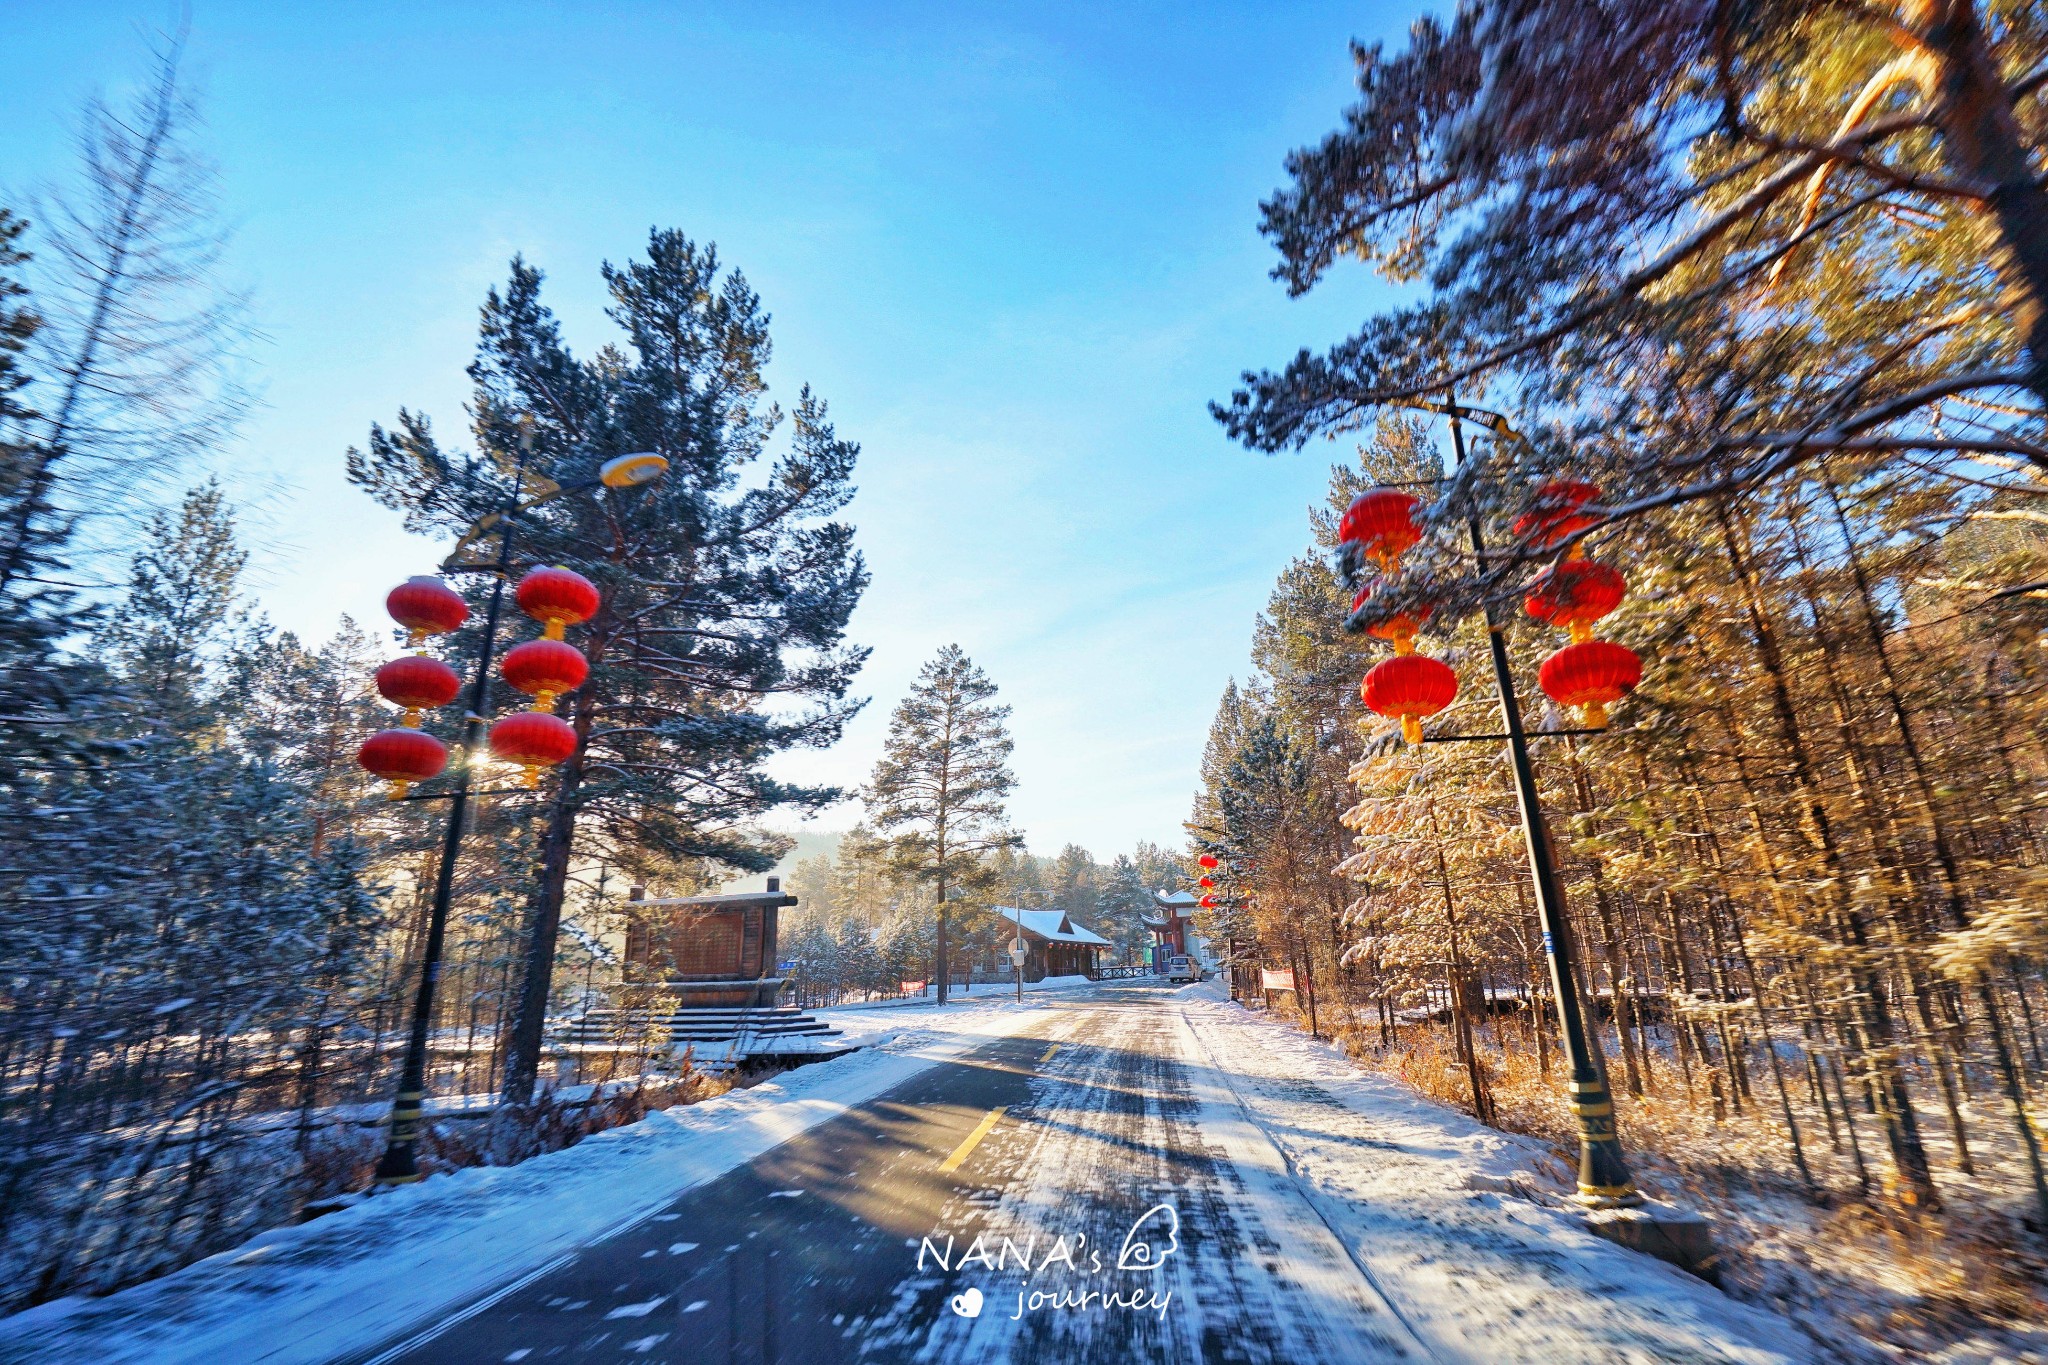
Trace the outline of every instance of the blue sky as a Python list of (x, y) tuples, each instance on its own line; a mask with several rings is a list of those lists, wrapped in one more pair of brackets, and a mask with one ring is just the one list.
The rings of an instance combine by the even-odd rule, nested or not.
[[(865, 451), (852, 516), (875, 577), (852, 633), (876, 651), (859, 689), (874, 701), (837, 750), (790, 759), (789, 774), (856, 785), (873, 764), (892, 703), (940, 644), (959, 642), (1015, 707), (1016, 821), (1040, 853), (1077, 841), (1103, 858), (1138, 839), (1179, 840), (1207, 724), (1226, 677), (1244, 674), (1251, 622), (1281, 566), (1309, 542), (1305, 515), (1339, 446), (1272, 459), (1230, 445), (1204, 410), (1241, 372), (1341, 337), (1387, 295), (1362, 269), (1344, 270), (1307, 300), (1287, 300), (1254, 224), (1288, 149), (1322, 137), (1352, 94), (1348, 39), (1398, 41), (1418, 6), (1326, 3), (1044, 5), (564, 3), (282, 5), (193, 0), (190, 50), (235, 231), (227, 272), (253, 291), (261, 404), (221, 462), (251, 517), (262, 605), (277, 623), (322, 639), (343, 611), (377, 624), (383, 591), (439, 556), (344, 482), (341, 453), (402, 405), (428, 412), (446, 437), (459, 432), (478, 303), (516, 251), (542, 267), (572, 343), (585, 352), (608, 340), (597, 264), (633, 255), (654, 223), (714, 241), (761, 293), (775, 320), (774, 392), (786, 400), (809, 381)], [(96, 0), (8, 6), (9, 81), (0, 91), (0, 191), (12, 196), (66, 171), (78, 102), (97, 89), (117, 96), (144, 70), (142, 31), (174, 15), (171, 4)]]

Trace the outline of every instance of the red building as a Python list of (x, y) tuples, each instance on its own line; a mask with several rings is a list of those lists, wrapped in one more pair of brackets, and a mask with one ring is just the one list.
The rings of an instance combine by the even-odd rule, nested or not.
[(1153, 935), (1151, 958), (1154, 970), (1164, 971), (1169, 958), (1176, 955), (1186, 955), (1205, 966), (1209, 965), (1205, 941), (1194, 928), (1193, 917), (1198, 907), (1197, 897), (1187, 892), (1153, 891), (1152, 896), (1154, 907), (1152, 912), (1144, 917), (1144, 922)]

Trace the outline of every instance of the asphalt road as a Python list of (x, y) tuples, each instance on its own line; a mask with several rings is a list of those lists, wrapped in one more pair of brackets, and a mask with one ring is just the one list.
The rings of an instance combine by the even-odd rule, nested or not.
[(1160, 986), (1116, 983), (1072, 996), (1034, 1023), (1032, 1035), (994, 1040), (798, 1137), (622, 1231), (350, 1364), (467, 1365), (489, 1362), (638, 1362), (820, 1365), (838, 1361), (1383, 1361), (1427, 1358), (1294, 1185), (1283, 1163)]

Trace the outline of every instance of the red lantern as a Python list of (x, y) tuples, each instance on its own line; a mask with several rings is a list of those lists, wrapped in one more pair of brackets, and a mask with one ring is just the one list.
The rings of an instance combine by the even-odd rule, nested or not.
[(535, 709), (551, 708), (555, 698), (580, 686), (587, 679), (589, 668), (584, 655), (574, 647), (556, 640), (544, 638), (525, 642), (508, 651), (501, 664), (502, 677), (514, 688), (535, 697)]
[(1382, 661), (1365, 676), (1361, 691), (1366, 706), (1379, 715), (1400, 718), (1404, 738), (1410, 743), (1422, 743), (1421, 720), (1439, 713), (1454, 701), (1458, 688), (1457, 674), (1447, 664), (1427, 656), (1406, 653)]
[(1204, 853), (1197, 858), (1198, 865), (1206, 869), (1215, 869), (1219, 864), (1219, 860), (1212, 854)]
[(390, 796), (394, 800), (402, 797), (411, 783), (429, 779), (444, 771), (449, 753), (440, 741), (416, 729), (391, 729), (372, 734), (359, 749), (358, 762), (367, 770), (391, 783)]
[(1356, 542), (1363, 553), (1389, 571), (1400, 555), (1420, 541), (1422, 533), (1415, 520), (1414, 511), (1421, 499), (1396, 489), (1381, 487), (1357, 495), (1341, 519), (1338, 533), (1340, 542)]
[(560, 763), (575, 753), (577, 741), (574, 729), (567, 723), (549, 712), (523, 711), (506, 715), (492, 725), (488, 738), (489, 751), (497, 759), (526, 767), (525, 784), (530, 787), (538, 785), (540, 769)]
[(1206, 876), (1199, 879), (1198, 885), (1205, 890), (1213, 890), (1216, 884), (1213, 878)]
[[(1604, 518), (1578, 510), (1601, 495), (1597, 485), (1581, 481), (1553, 480), (1545, 483), (1536, 492), (1529, 510), (1513, 524), (1513, 534), (1539, 549), (1550, 549), (1575, 533), (1598, 524)], [(1579, 553), (1574, 547), (1573, 558)]]
[(1607, 724), (1606, 707), (1632, 692), (1642, 679), (1642, 660), (1634, 650), (1611, 641), (1587, 640), (1566, 646), (1547, 658), (1539, 668), (1539, 683), (1543, 691), (1562, 706), (1586, 708), (1586, 723), (1597, 728)]
[(461, 626), (468, 617), (468, 607), (464, 600), (437, 577), (423, 575), (410, 578), (389, 593), (386, 602), (388, 614), (411, 633), (411, 643), (416, 647), (429, 635), (451, 632)]
[(1592, 623), (1613, 612), (1626, 594), (1626, 582), (1622, 575), (1611, 567), (1586, 559), (1569, 559), (1551, 567), (1536, 579), (1524, 603), (1529, 615), (1569, 630), (1575, 642), (1590, 640)]
[(1205, 909), (1212, 909), (1216, 907), (1217, 903), (1217, 898), (1212, 894), (1205, 894), (1200, 899), (1198, 903), (1199, 907)]
[[(1412, 654), (1414, 637), (1433, 612), (1433, 606), (1425, 606), (1418, 615), (1400, 613), (1366, 629), (1367, 634), (1391, 643), (1398, 655)], [(1359, 589), (1352, 602), (1351, 613), (1355, 617), (1372, 595), (1372, 584)]]
[(444, 706), (453, 700), (460, 690), (460, 680), (456, 673), (444, 663), (422, 654), (395, 659), (381, 666), (375, 674), (375, 687), (385, 699), (405, 709), (405, 726), (418, 726), (420, 710)]
[(596, 586), (581, 575), (560, 567), (539, 567), (527, 573), (517, 586), (515, 595), (518, 606), (528, 615), (546, 623), (545, 639), (561, 640), (565, 625), (582, 623), (596, 614), (602, 600)]

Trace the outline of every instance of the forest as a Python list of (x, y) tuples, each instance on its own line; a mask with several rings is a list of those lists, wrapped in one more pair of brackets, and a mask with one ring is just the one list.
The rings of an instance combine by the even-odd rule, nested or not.
[[(2030, 165), (2045, 129), (2041, 16), (2024, 6), (1630, 6), (1611, 25), (1591, 8), (1536, 2), (1419, 21), (1405, 51), (1357, 48), (1359, 100), (1322, 144), (1296, 152), (1261, 221), (1294, 293), (1357, 261), (1409, 289), (1349, 339), (1254, 374), (1213, 412), (1255, 451), (1355, 443), (1310, 519), (1321, 550), (1286, 567), (1253, 631), (1253, 672), (1218, 704), (1190, 829), (1220, 864), (1211, 926), (1251, 963), (1296, 970), (1301, 1025), (1494, 1126), (1576, 1142), (1488, 636), (1506, 641), (1567, 906), (1578, 984), (1615, 1097), (1620, 1140), (1648, 1187), (1702, 1204), (1732, 1228), (1731, 1274), (1759, 1293), (1791, 1284), (1853, 1300), (1871, 1248), (1926, 1294), (1924, 1318), (2030, 1313), (2048, 1224), (2043, 777), (2048, 529), (2041, 402), (2048, 202)], [(1538, 669), (1567, 639), (1538, 615), (1547, 576), (1576, 562), (1617, 570), (1627, 592), (1597, 631), (1641, 659), (1641, 681), (1606, 721), (1558, 702)], [(1367, 707), (1360, 682), (1404, 632), (1457, 676), (1414, 744)], [(1339, 548), (1339, 518), (1374, 486), (1415, 496), (1416, 546), (1378, 570)], [(1558, 536), (1528, 534), (1551, 489), (1591, 489)], [(1356, 597), (1330, 565), (1363, 570)]]
[[(303, 640), (262, 616), (239, 511), (207, 471), (247, 410), (245, 302), (223, 280), (220, 192), (172, 41), (131, 104), (87, 106), (76, 175), (34, 210), (0, 209), (0, 903), (0, 1311), (146, 1279), (368, 1185), (421, 972), (449, 793), (431, 781), (397, 800), (356, 761), (365, 737), (399, 720), (372, 680), (407, 637), (389, 623), (342, 620), (327, 640)], [(641, 257), (601, 271), (618, 340), (575, 354), (542, 296), (542, 273), (519, 258), (481, 302), (466, 442), (445, 446), (427, 414), (404, 409), (344, 455), (351, 483), (446, 548), (512, 503), (577, 480), (626, 451), (667, 451), (668, 475), (651, 489), (554, 500), (519, 514), (516, 569), (564, 565), (598, 585), (604, 606), (576, 632), (595, 680), (561, 705), (575, 750), (543, 788), (521, 784), (518, 766), (490, 761), (465, 823), (429, 1036), (426, 1169), (516, 1160), (715, 1086), (697, 1071), (648, 1066), (660, 1038), (619, 1039), (601, 1073), (558, 1075), (541, 1049), (548, 1022), (617, 977), (609, 932), (633, 883), (696, 891), (772, 867), (787, 844), (760, 817), (798, 820), (841, 794), (768, 777), (770, 755), (831, 744), (860, 704), (847, 691), (867, 652), (843, 638), (868, 574), (843, 520), (858, 446), (837, 436), (823, 400), (801, 386), (787, 408), (764, 397), (771, 345), (762, 300), (711, 244), (655, 229)], [(489, 576), (461, 575), (469, 624), (431, 648), (466, 662), (488, 617)], [(445, 707), (422, 724), (451, 742), (464, 722)], [(522, 704), (493, 676), (489, 710)]]
[[(789, 778), (862, 713), (856, 613), (871, 575), (848, 512), (862, 455), (822, 395), (778, 368), (767, 300), (709, 239), (661, 226), (582, 269), (597, 307), (578, 314), (533, 260), (513, 255), (476, 302), (474, 345), (441, 360), (469, 382), (457, 412), (394, 406), (326, 460), (428, 550), (390, 578), (442, 573), (467, 614), (431, 642), (377, 619), (304, 638), (267, 620), (252, 554), (259, 515), (220, 473), (253, 404), (250, 309), (228, 274), (225, 199), (173, 39), (134, 98), (85, 107), (72, 175), (43, 196), (0, 203), (0, 1184), (0, 1313), (129, 1285), (366, 1196), (422, 981), (426, 1171), (514, 1162), (729, 1086), (629, 1019), (591, 1066), (551, 1044), (620, 993), (619, 932), (635, 889), (704, 894), (787, 869), (779, 968), (802, 1008), (862, 1004), (1007, 979), (1006, 906), (1062, 909), (1139, 962), (1154, 892), (1195, 889), (1230, 995), (1492, 1131), (1538, 1138), (1562, 1192), (1591, 1118), (1611, 1125), (1640, 1192), (1712, 1215), (1720, 1286), (1755, 1303), (1933, 1358), (1986, 1325), (2039, 1319), (2048, 1288), (2048, 180), (2048, 18), (2020, 3), (1475, 0), (1351, 54), (1357, 96), (1256, 210), (1277, 286), (1292, 297), (1370, 276), (1364, 320), (1214, 382), (1208, 433), (1238, 461), (1330, 462), (1209, 725), (1184, 829), (1119, 851), (1032, 851), (1011, 821), (1009, 707), (960, 645), (940, 645), (894, 709), (872, 775), (857, 791)], [(408, 648), (453, 668), (541, 630), (499, 600), (537, 568), (580, 576), (592, 597), (570, 636), (588, 684), (524, 689), (570, 739), (545, 775), (465, 751), (465, 734), (530, 700), (485, 668), (477, 717), (379, 696), (377, 674)], [(363, 770), (358, 745), (394, 725), (480, 778), (465, 807), (438, 773), (396, 788)], [(792, 864), (793, 830), (842, 815), (855, 826)], [(662, 477), (624, 487), (599, 472), (653, 455)], [(1574, 681), (1560, 661), (1597, 644), (1603, 672)], [(1599, 1088), (1572, 1073), (1581, 1018)]]

